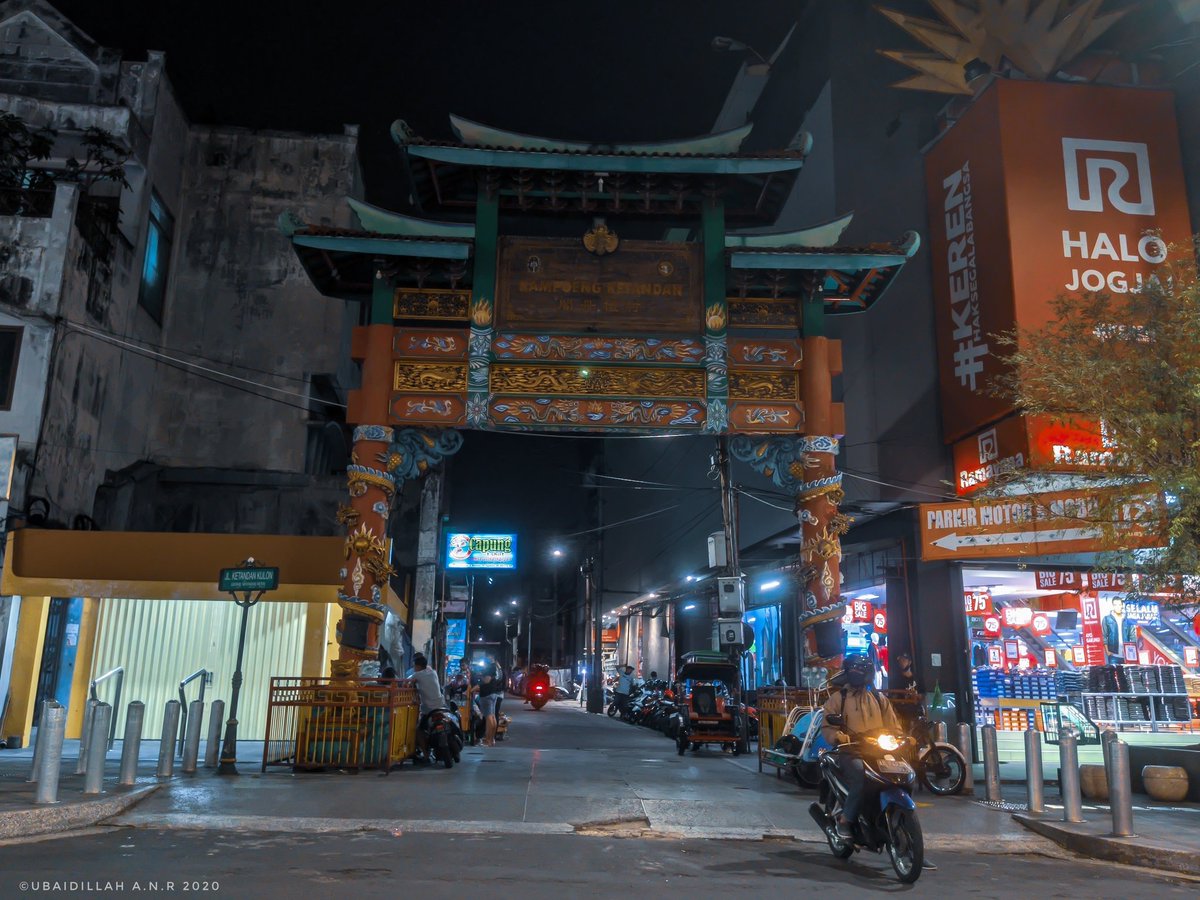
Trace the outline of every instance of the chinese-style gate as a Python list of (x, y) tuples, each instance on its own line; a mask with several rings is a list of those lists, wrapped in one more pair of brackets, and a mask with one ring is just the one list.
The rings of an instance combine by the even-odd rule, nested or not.
[[(369, 324), (354, 331), (353, 358), (362, 363), (362, 388), (350, 395), (348, 419), (355, 427), (353, 461), (348, 470), (350, 503), (338, 512), (348, 530), (335, 677), (356, 674), (360, 661), (375, 660), (389, 574), (387, 518), (398, 483), (418, 476), (462, 444), (458, 430), (735, 434), (730, 450), (794, 494), (802, 530), (800, 624), (807, 627), (839, 614), (839, 540), (849, 521), (837, 512), (842, 496), (835, 460), (844, 426), (843, 408), (832, 400), (832, 377), (843, 369), (840, 342), (825, 337), (826, 315), (864, 311), (878, 298), (919, 244), (911, 232), (902, 242), (855, 247), (836, 245), (851, 217), (808, 229), (773, 233), (738, 231), (773, 224), (792, 189), (810, 143), (770, 153), (739, 152), (752, 126), (680, 142), (619, 146), (564, 142), (505, 132), (451, 116), (456, 141), (421, 140), (400, 121), (392, 127), (419, 211), (473, 214), (473, 224), (401, 216), (350, 199), (362, 229), (334, 229), (286, 218), (280, 223), (317, 288), (326, 295), (369, 302)], [(630, 239), (624, 232), (657, 233), (681, 234), (678, 240)], [(529, 237), (549, 220), (555, 236)], [(809, 630), (805, 656), (811, 664), (817, 652)]]

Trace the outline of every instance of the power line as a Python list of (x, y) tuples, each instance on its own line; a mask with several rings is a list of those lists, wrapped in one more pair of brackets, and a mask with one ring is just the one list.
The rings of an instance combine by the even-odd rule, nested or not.
[(675, 504), (653, 512), (644, 514), (591, 529), (581, 531), (564, 535), (562, 537), (567, 538), (600, 532), (622, 525), (627, 524), (661, 514), (677, 508), (681, 504)]
[[(345, 409), (347, 404), (334, 401), (317, 400), (306, 394), (245, 378), (162, 353), (75, 323), (67, 321), (66, 325), (69, 329), (144, 356), (157, 359), (177, 367), (184, 366), (189, 370), (195, 370), (196, 374), (205, 373), (240, 383), (313, 402)], [(309, 406), (297, 407), (309, 412)], [(269, 399), (260, 394), (254, 395)]]

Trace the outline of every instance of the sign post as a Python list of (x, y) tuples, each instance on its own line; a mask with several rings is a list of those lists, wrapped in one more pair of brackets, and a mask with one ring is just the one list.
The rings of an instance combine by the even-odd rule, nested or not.
[(239, 775), (236, 767), (237, 719), (244, 649), (249, 609), (259, 601), (266, 591), (278, 588), (279, 568), (261, 566), (251, 556), (236, 568), (222, 569), (219, 576), (219, 589), (230, 594), (242, 611), (242, 616), (235, 671), (232, 680), (232, 690), (229, 715), (217, 775)]

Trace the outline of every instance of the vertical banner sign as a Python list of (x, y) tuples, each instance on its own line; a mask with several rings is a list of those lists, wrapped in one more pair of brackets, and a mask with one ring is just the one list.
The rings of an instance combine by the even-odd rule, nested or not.
[(1080, 594), (1081, 624), (1085, 655), (1086, 666), (1102, 666), (1107, 663), (1102, 631), (1099, 600), (1095, 593)]
[(993, 335), (1015, 327), (1038, 328), (1050, 318), (1050, 303), (1057, 295), (1099, 290), (1122, 295), (1138, 289), (1155, 265), (1166, 259), (1166, 244), (1188, 241), (1190, 228), (1173, 95), (1170, 91), (999, 79), (990, 86), (926, 155), (926, 178), (941, 393), (946, 442), (954, 442), (1011, 412), (1011, 404), (986, 392), (1001, 371)]

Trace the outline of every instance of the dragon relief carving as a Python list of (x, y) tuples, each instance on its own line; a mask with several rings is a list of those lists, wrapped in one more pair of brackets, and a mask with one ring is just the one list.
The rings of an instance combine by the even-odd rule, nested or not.
[(705, 373), (699, 369), (586, 368), (494, 364), (491, 368), (490, 389), (494, 394), (595, 395), (665, 397), (704, 397)]
[(464, 392), (467, 388), (467, 368), (464, 364), (413, 362), (409, 361), (396, 361), (394, 365), (393, 380), (393, 391), (450, 392)]

